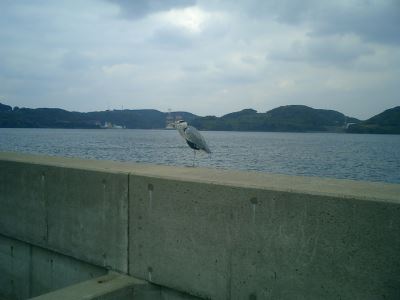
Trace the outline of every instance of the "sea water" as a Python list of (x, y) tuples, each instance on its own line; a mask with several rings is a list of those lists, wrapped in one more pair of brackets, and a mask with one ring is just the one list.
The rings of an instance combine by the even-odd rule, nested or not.
[[(203, 167), (299, 175), (400, 183), (400, 135), (343, 134), (327, 133), (290, 133), (206, 131), (202, 133), (212, 151), (211, 157), (204, 153), (197, 153), (196, 158), (196, 165)], [(193, 152), (175, 130), (87, 129), (16, 129), (0, 128), (0, 151), (7, 151), (81, 158), (182, 166), (193, 166)]]

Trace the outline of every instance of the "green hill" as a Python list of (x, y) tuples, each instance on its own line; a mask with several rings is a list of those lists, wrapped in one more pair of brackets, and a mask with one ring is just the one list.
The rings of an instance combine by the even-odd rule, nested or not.
[(385, 134), (400, 134), (400, 106), (398, 106), (387, 110), (369, 119), (358, 124), (354, 124), (349, 126), (346, 132), (353, 133), (362, 133)]
[(132, 129), (158, 129), (165, 128), (167, 117), (171, 119), (184, 119), (194, 126), (201, 130), (242, 131), (302, 132), (337, 132), (360, 133), (385, 133), (400, 134), (400, 106), (389, 109), (365, 121), (361, 121), (333, 110), (317, 109), (302, 105), (292, 105), (282, 106), (260, 114), (255, 109), (247, 109), (227, 114), (221, 117), (212, 116), (200, 117), (188, 112), (174, 112), (166, 113), (151, 109), (131, 110), (109, 110), (84, 113), (80, 112), (72, 112), (56, 108), (40, 108), (34, 109), (13, 107), (0, 103), (0, 127), (21, 128), (101, 128), (106, 122)]
[[(19, 128), (100, 128), (106, 122), (132, 129), (154, 129), (165, 128), (167, 114), (156, 110), (147, 109), (141, 110), (110, 110), (84, 113), (78, 112), (72, 112), (55, 108), (40, 108), (36, 109), (24, 108), (17, 108), (11, 109), (11, 107), (0, 103), (0, 127)], [(185, 112), (173, 112), (172, 115), (176, 114), (189, 121), (197, 117), (196, 115)]]
[(5, 105), (1, 103), (0, 104), (0, 112), (11, 111), (12, 109), (12, 107), (7, 105)]
[(238, 112), (231, 113), (223, 116), (219, 118), (214, 116), (210, 116), (198, 118), (194, 119), (191, 124), (196, 127), (203, 130), (228, 130), (245, 131), (258, 130), (254, 128), (257, 124), (253, 119), (259, 117), (259, 114), (255, 110), (251, 109), (245, 109)]
[(0, 127), (34, 128), (96, 128), (96, 124), (86, 121), (83, 113), (74, 112), (70, 112), (61, 109), (43, 108), (34, 109), (24, 108), (17, 108), (17, 107), (12, 110), (4, 111), (0, 111)]
[(224, 130), (247, 131), (271, 131), (294, 132), (326, 131), (331, 132), (344, 132), (347, 123), (357, 123), (361, 121), (345, 116), (344, 114), (331, 110), (316, 109), (302, 105), (290, 105), (278, 107), (265, 113), (259, 113), (252, 109), (247, 109), (225, 115), (219, 118), (214, 116), (193, 119), (192, 124), (200, 129), (207, 130)]

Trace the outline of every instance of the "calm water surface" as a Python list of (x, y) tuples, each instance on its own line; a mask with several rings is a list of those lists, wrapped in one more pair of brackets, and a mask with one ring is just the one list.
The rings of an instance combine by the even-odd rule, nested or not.
[[(400, 135), (372, 135), (309, 133), (226, 132), (202, 132), (213, 152), (210, 159), (207, 154), (197, 154), (197, 161), (200, 166), (224, 169), (234, 169), (297, 175), (315, 176), (400, 183)], [(8, 129), (0, 128), (0, 151), (10, 151), (72, 157), (183, 166), (193, 165), (193, 152), (175, 130), (106, 130), (54, 129)]]

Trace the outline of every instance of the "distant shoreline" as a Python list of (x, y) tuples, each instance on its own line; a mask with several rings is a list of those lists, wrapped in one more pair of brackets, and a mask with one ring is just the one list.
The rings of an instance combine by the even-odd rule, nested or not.
[(166, 113), (156, 110), (149, 109), (135, 110), (112, 110), (83, 113), (79, 112), (72, 112), (56, 108), (42, 108), (34, 109), (13, 107), (0, 103), (0, 128), (36, 128), (59, 129), (160, 129), (170, 130), (168, 125), (179, 119), (183, 119), (200, 130), (205, 131), (261, 132), (320, 133), (349, 133), (372, 134), (400, 134), (400, 106), (385, 111), (367, 120), (362, 121), (333, 110), (317, 109), (302, 105), (290, 105), (278, 107), (264, 113), (251, 109), (245, 109), (241, 111), (230, 113), (220, 117), (212, 116), (201, 117), (188, 112), (170, 112)]

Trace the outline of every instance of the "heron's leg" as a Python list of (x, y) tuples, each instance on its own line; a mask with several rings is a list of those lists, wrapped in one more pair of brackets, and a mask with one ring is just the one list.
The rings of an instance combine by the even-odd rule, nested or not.
[(195, 166), (196, 154), (196, 150), (193, 150), (194, 154), (193, 163), (193, 168)]

